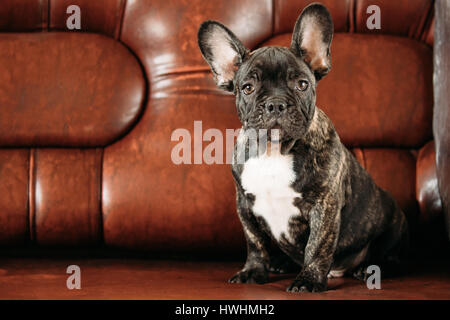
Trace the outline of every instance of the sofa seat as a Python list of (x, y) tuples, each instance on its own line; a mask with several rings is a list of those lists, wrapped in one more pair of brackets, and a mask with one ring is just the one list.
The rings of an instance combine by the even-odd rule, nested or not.
[[(212, 300), (219, 299), (276, 299), (322, 299), (355, 299), (359, 300), (374, 299), (450, 299), (450, 261), (411, 263), (405, 275), (391, 279), (381, 279), (381, 290), (369, 290), (364, 283), (349, 277), (329, 280), (329, 291), (322, 293), (311, 293), (293, 294), (284, 291), (296, 275), (271, 275), (269, 283), (263, 285), (231, 284), (227, 283), (227, 279), (242, 266), (241, 262), (180, 261), (137, 259), (64, 259), (6, 258), (0, 261), (0, 299), (169, 299), (173, 300), (198, 299)], [(66, 281), (69, 276), (66, 272), (66, 268), (74, 263), (81, 268), (81, 290), (67, 290)]]

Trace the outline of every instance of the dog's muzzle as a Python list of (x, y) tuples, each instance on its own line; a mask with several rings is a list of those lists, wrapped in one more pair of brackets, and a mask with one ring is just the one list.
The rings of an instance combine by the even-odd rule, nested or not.
[(278, 117), (285, 113), (287, 108), (287, 103), (284, 99), (278, 98), (268, 98), (263, 105), (265, 110), (266, 114), (272, 117)]

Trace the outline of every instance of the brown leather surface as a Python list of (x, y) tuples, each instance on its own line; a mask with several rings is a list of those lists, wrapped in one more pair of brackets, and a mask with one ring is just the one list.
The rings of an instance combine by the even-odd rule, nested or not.
[[(294, 278), (296, 274), (280, 275), (271, 274), (269, 283), (263, 285), (253, 284), (228, 284), (227, 279), (242, 267), (243, 262), (207, 262), (163, 261), (127, 259), (44, 259), (3, 259), (0, 268), (0, 299), (169, 299), (180, 300), (250, 299), (254, 300), (277, 299), (285, 300), (296, 299), (316, 299), (320, 300), (335, 299), (356, 299), (361, 300), (402, 299), (438, 299), (447, 300), (450, 296), (450, 277), (448, 270), (450, 266), (448, 262), (427, 261), (422, 263), (410, 263), (402, 276), (388, 279), (381, 276), (381, 290), (369, 290), (364, 282), (347, 277), (334, 279), (330, 279), (328, 283), (329, 291), (321, 293), (289, 293), (285, 291)], [(67, 290), (66, 283), (69, 276), (66, 272), (67, 266), (76, 264), (81, 268), (81, 290)]]
[[(414, 0), (359, 0), (355, 2), (355, 10), (356, 32), (361, 33), (379, 33), (410, 37), (420, 39), (432, 10), (432, 1)], [(366, 13), (367, 7), (371, 5), (376, 5), (380, 7), (381, 25), (381, 29), (368, 29), (366, 24), (368, 16), (372, 15)]]
[[(331, 48), (332, 68), (329, 74), (318, 84), (317, 95), (317, 106), (323, 109), (333, 122), (342, 141), (348, 146), (358, 146), (373, 147), (377, 146), (416, 147), (422, 145), (431, 138), (431, 126), (433, 97), (432, 78), (432, 53), (429, 47), (414, 40), (389, 36), (367, 36), (356, 34), (337, 33), (334, 38)], [(274, 37), (264, 45), (289, 45), (291, 34)]]
[(2, 0), (0, 6), (0, 31), (37, 31), (47, 29), (48, 25), (48, 0)]
[(447, 232), (450, 238), (450, 90), (450, 80), (449, 76), (450, 64), (450, 43), (448, 40), (450, 36), (450, 3), (447, 1), (438, 1), (436, 4), (436, 20), (435, 25), (434, 54), (434, 97), (435, 103), (434, 107), (433, 130), (436, 146), (437, 168), (439, 191), (443, 202), (444, 212), (446, 216), (447, 228)]
[(434, 141), (429, 141), (424, 147), (420, 149), (417, 160), (416, 169), (417, 174), (416, 179), (416, 195), (421, 211), (421, 217), (425, 220), (433, 220), (440, 216), (443, 209), (438, 187), (438, 181), (436, 173), (436, 157)]
[(78, 245), (95, 244), (101, 242), (101, 224), (100, 203), (101, 181), (101, 164), (102, 150), (98, 149), (39, 149), (33, 152), (34, 164), (31, 170), (33, 175), (31, 179), (34, 204), (34, 211), (29, 214), (33, 217), (31, 229), (34, 240), (41, 245)]
[(128, 1), (126, 5), (121, 36), (121, 40), (137, 54), (150, 78), (151, 83), (157, 81), (158, 76), (172, 73), (177, 75), (188, 71), (209, 70), (200, 53), (197, 42), (198, 27), (203, 21), (208, 19), (217, 20), (228, 26), (248, 47), (253, 47), (270, 37), (272, 33), (272, 0), (266, 0), (257, 1), (249, 0), (206, 1), (201, 0), (154, 0), (150, 1)]
[(359, 163), (367, 170), (374, 180), (376, 184), (391, 193), (407, 216), (409, 222), (415, 222), (418, 213), (417, 204), (415, 196), (415, 174), (416, 170), (415, 165), (416, 161), (414, 155), (409, 150), (393, 149), (369, 148), (356, 148), (352, 150)]
[(24, 149), (12, 149), (4, 150), (0, 149), (0, 246), (5, 245), (12, 245), (23, 244), (28, 238), (28, 199), (29, 151)]
[(0, 76), (0, 146), (102, 146), (110, 143), (121, 136), (132, 126), (141, 110), (145, 94), (145, 81), (137, 61), (124, 47), (117, 42), (100, 35), (68, 33), (36, 33), (34, 34), (3, 34), (0, 38), (0, 67), (3, 71)]
[(113, 37), (117, 39), (120, 33), (122, 18), (126, 0), (18, 0), (2, 0), (0, 8), (0, 31), (11, 31), (15, 32), (55, 30), (68, 31), (66, 25), (67, 18), (71, 15), (66, 12), (68, 6), (73, 5), (79, 6), (81, 11), (81, 31), (98, 33)]
[(171, 150), (178, 143), (170, 141), (172, 131), (178, 128), (186, 128), (193, 133), (193, 120), (203, 120), (203, 132), (209, 128), (220, 128), (224, 133), (226, 128), (238, 128), (238, 122), (231, 96), (217, 95), (211, 105), (211, 94), (198, 92), (192, 94), (177, 92), (172, 96), (158, 98), (158, 92), (154, 92), (150, 104), (136, 128), (121, 141), (105, 149), (103, 168), (103, 198), (104, 232), (105, 244), (129, 248), (148, 248), (156, 251), (165, 250), (173, 251), (200, 250), (234, 250), (245, 247), (241, 226), (235, 211), (234, 185), (229, 165), (174, 165), (171, 160)]
[[(292, 33), (293, 27), (299, 15), (303, 9), (305, 7), (309, 4), (318, 1), (310, 0), (299, 0), (295, 1), (289, 0), (274, 0), (274, 34), (288, 33)], [(333, 20), (334, 28), (335, 32), (344, 32), (349, 31), (350, 25), (350, 16), (352, 1), (350, 0), (342, 0), (338, 1), (332, 0), (323, 0), (319, 2), (324, 4), (329, 10)]]
[(81, 13), (81, 31), (85, 31), (104, 34), (118, 39), (121, 26), (121, 21), (124, 7), (126, 0), (120, 0), (50, 0), (50, 6), (51, 10), (50, 15), (50, 30), (58, 30), (67, 31), (66, 25), (66, 21), (70, 14), (66, 13), (67, 7), (71, 5), (75, 5), (79, 6)]

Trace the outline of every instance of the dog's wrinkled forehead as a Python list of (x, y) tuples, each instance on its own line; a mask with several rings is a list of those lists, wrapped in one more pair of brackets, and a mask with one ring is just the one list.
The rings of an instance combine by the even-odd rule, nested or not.
[(239, 82), (251, 77), (256, 73), (258, 77), (258, 80), (278, 80), (282, 78), (295, 77), (301, 75), (305, 76), (309, 79), (314, 80), (313, 74), (307, 65), (303, 60), (298, 58), (290, 49), (282, 47), (265, 47), (256, 50), (251, 53), (249, 59), (244, 62), (238, 70), (236, 76), (236, 81)]

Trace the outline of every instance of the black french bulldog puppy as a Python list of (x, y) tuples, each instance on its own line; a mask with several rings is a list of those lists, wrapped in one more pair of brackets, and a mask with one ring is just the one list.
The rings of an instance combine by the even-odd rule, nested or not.
[[(327, 278), (351, 274), (365, 281), (367, 265), (379, 265), (384, 276), (397, 265), (408, 244), (408, 229), (405, 217), (393, 198), (376, 184), (341, 142), (330, 119), (315, 104), (317, 83), (331, 69), (330, 48), (333, 32), (333, 23), (328, 10), (320, 4), (312, 4), (305, 8), (296, 22), (290, 47), (264, 47), (250, 52), (229, 29), (216, 21), (206, 21), (199, 27), (198, 42), (203, 56), (210, 66), (218, 86), (235, 94), (238, 114), (243, 126), (235, 147), (232, 170), (236, 185), (238, 214), (246, 236), (248, 253), (245, 267), (228, 281), (236, 283), (264, 283), (268, 281), (268, 272), (292, 271), (292, 266), (298, 266), (299, 274), (287, 290), (293, 292), (304, 291), (315, 292), (327, 290)], [(243, 152), (249, 151), (249, 129), (277, 129), (278, 134), (269, 136), (266, 151), (237, 162)]]

